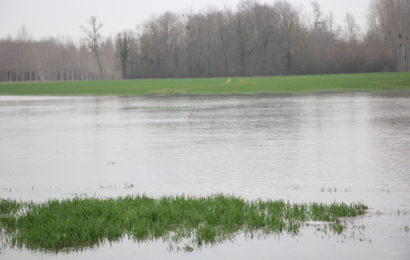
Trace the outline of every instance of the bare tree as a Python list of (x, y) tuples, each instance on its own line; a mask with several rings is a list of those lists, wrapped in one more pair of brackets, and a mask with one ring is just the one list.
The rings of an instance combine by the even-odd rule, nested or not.
[(120, 63), (122, 75), (123, 79), (127, 77), (127, 68), (129, 60), (129, 56), (133, 39), (133, 33), (130, 31), (123, 31), (122, 33), (118, 33), (116, 39), (116, 46), (119, 58), (120, 58)]
[(371, 14), (374, 24), (373, 26), (378, 30), (382, 32), (385, 41), (394, 51), (396, 58), (397, 70), (402, 71), (410, 71), (410, 0), (373, 0), (371, 8)]
[(356, 18), (355, 20), (354, 16), (349, 13), (347, 13), (345, 17), (345, 36), (349, 43), (355, 43), (358, 41), (358, 37), (360, 29), (360, 27), (356, 22)]
[(88, 44), (88, 46), (90, 50), (93, 54), (97, 62), (98, 68), (100, 73), (100, 77), (103, 78), (104, 76), (103, 67), (101, 59), (102, 54), (100, 46), (101, 36), (100, 31), (103, 25), (102, 24), (97, 22), (97, 18), (95, 16), (91, 16), (88, 22), (88, 28), (84, 26), (81, 26), (81, 30), (85, 33), (87, 37), (86, 40)]

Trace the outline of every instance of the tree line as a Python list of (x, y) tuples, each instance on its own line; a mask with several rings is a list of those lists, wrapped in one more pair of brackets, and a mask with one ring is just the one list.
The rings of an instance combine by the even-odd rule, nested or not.
[(0, 81), (24, 81), (112, 79), (121, 78), (144, 78), (261, 76), (307, 74), (348, 73), (392, 71), (410, 71), (410, 0), (373, 0), (368, 12), (368, 29), (362, 30), (351, 14), (346, 14), (344, 24), (338, 26), (331, 13), (325, 15), (317, 3), (312, 2), (312, 13), (308, 16), (301, 10), (285, 1), (277, 1), (271, 4), (266, 4), (247, 0), (239, 3), (235, 10), (209, 8), (205, 11), (188, 13), (177, 13), (167, 12), (144, 23), (138, 31), (124, 30), (113, 39), (100, 36), (104, 26), (95, 17), (91, 17), (87, 24), (80, 29), (84, 32), (85, 40), (79, 45), (70, 40), (51, 38), (38, 41), (31, 40), (24, 31), (15, 39), (11, 38), (0, 40)]
[(95, 17), (91, 17), (87, 25), (81, 28), (87, 36), (78, 46), (70, 39), (52, 37), (36, 41), (31, 39), (25, 27), (22, 27), (15, 40), (11, 38), (0, 40), (0, 82), (29, 81), (59, 81), (82, 80), (113, 79), (117, 79), (121, 78), (117, 63), (115, 42), (109, 38), (102, 40), (99, 31), (102, 25), (98, 24)]

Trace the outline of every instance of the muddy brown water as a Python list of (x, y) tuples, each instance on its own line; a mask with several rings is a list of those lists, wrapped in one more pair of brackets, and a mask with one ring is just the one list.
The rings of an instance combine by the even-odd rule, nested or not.
[(410, 259), (410, 204), (410, 93), (335, 93), (330, 94), (292, 95), (130, 97), (52, 97), (0, 96), (0, 197), (36, 201), (77, 196), (113, 197), (143, 193), (155, 197), (166, 195), (206, 195), (220, 193), (237, 195), (247, 199), (281, 199), (293, 202), (364, 202), (370, 207), (370, 212), (363, 217), (348, 221), (348, 228), (342, 236), (319, 233), (312, 227), (305, 227), (297, 237), (285, 235), (250, 239), (240, 234), (233, 240), (189, 253), (172, 250), (162, 240), (138, 244), (128, 240), (75, 253), (47, 254), (7, 248), (0, 249), (0, 259), (110, 259), (114, 258), (172, 259)]

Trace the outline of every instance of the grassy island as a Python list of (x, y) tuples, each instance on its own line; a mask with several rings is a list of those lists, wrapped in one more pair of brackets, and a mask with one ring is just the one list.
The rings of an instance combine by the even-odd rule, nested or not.
[(160, 239), (181, 245), (184, 250), (191, 251), (204, 245), (215, 244), (232, 238), (240, 232), (251, 235), (258, 234), (279, 234), (283, 233), (298, 234), (300, 228), (308, 221), (326, 222), (331, 232), (342, 233), (345, 226), (339, 218), (346, 217), (353, 217), (364, 214), (367, 207), (361, 203), (347, 205), (342, 203), (323, 204), (319, 203), (301, 204), (294, 204), (282, 201), (249, 201), (236, 197), (220, 195), (206, 197), (188, 197), (184, 196), (170, 197), (164, 197), (156, 199), (145, 196), (138, 196), (110, 199), (88, 198), (77, 198), (62, 200), (51, 200), (43, 203), (21, 202), (5, 199), (0, 199), (0, 232), (2, 242), (12, 247), (27, 248), (33, 250), (52, 252), (79, 250), (96, 246), (107, 241), (111, 242), (118, 241), (125, 237), (131, 238), (138, 242), (156, 239)]

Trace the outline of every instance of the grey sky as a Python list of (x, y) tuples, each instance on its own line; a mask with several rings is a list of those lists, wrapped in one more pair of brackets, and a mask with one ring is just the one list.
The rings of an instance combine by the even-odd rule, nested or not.
[[(143, 0), (117, 0), (113, 1), (105, 0), (0, 0), (0, 39), (10, 35), (14, 37), (21, 26), (25, 25), (31, 36), (37, 39), (42, 37), (51, 36), (67, 36), (77, 39), (81, 37), (80, 25), (84, 25), (91, 15), (95, 15), (104, 24), (103, 29), (103, 35), (108, 36), (112, 35), (124, 29), (133, 29), (154, 15), (159, 15), (166, 11), (175, 11), (182, 12), (188, 10), (198, 11), (209, 6), (213, 6), (221, 8), (226, 7), (234, 8), (240, 0)], [(323, 13), (332, 11), (336, 20), (339, 24), (343, 22), (346, 12), (353, 14), (361, 26), (365, 26), (368, 7), (371, 0), (316, 0), (321, 6)], [(311, 4), (312, 0), (287, 0), (292, 4), (298, 7), (303, 7), (306, 13), (311, 10)], [(260, 0), (259, 2), (270, 3), (275, 1)]]

